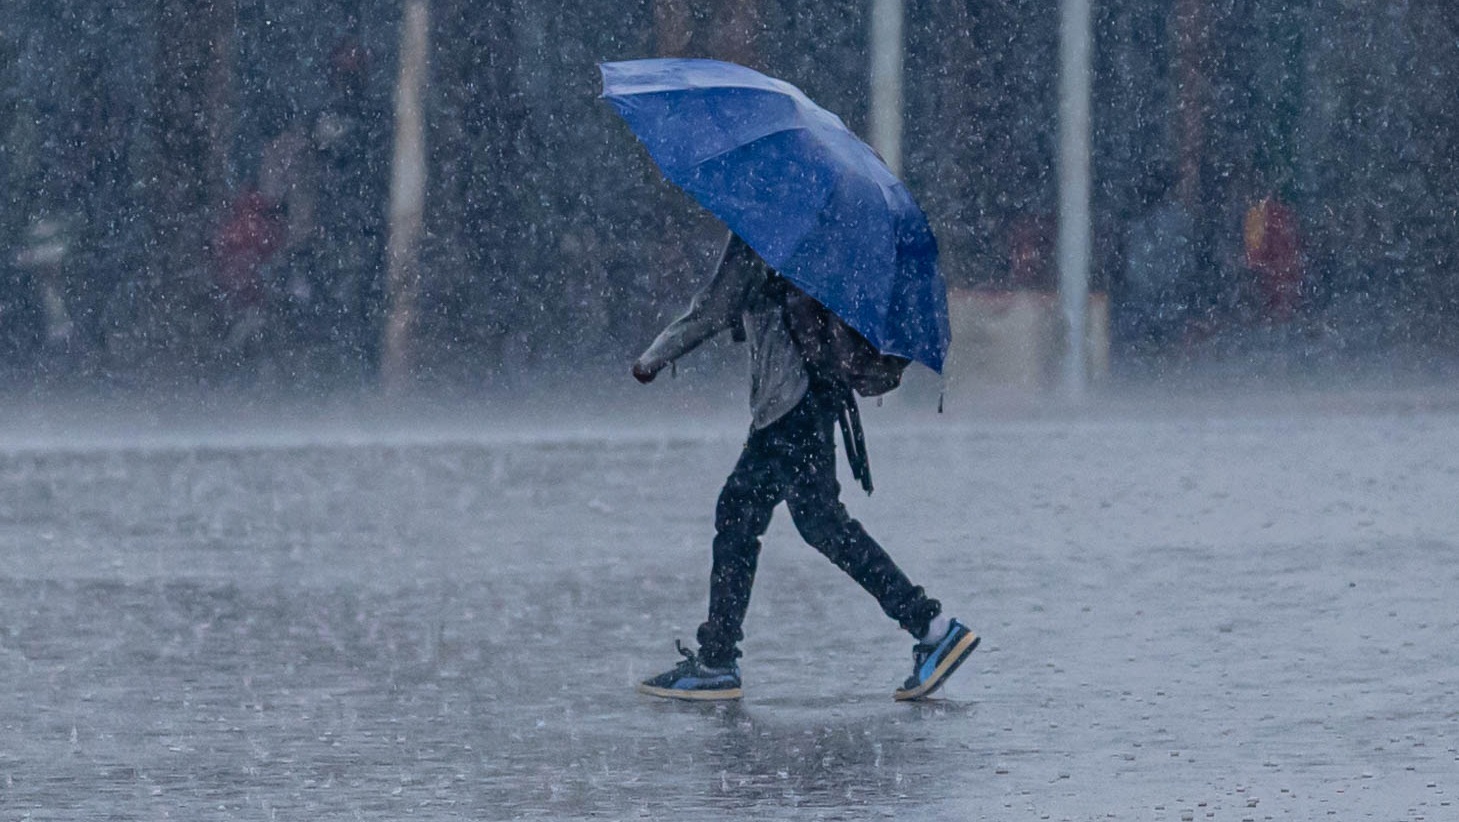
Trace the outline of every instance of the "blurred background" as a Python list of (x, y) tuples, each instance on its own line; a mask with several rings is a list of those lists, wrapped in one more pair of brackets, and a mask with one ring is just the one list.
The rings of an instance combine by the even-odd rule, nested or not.
[[(509, 389), (524, 382), (621, 371), (706, 275), (723, 228), (663, 179), (624, 126), (599, 99), (598, 61), (653, 56), (702, 56), (736, 60), (793, 82), (864, 135), (872, 125), (873, 0), (603, 0), (551, 3), (523, 0), (0, 0), (0, 393), (108, 390), (372, 391), (384, 381), (421, 389)], [(1233, 373), (1343, 368), (1355, 362), (1421, 370), (1448, 365), (1459, 341), (1459, 15), (1448, 0), (1103, 0), (1092, 4), (1092, 328), (1096, 376), (1208, 365)], [(1059, 9), (1053, 2), (901, 2), (901, 171), (933, 220), (954, 300), (954, 375), (1041, 387), (1058, 347), (1057, 290)], [(416, 179), (419, 225), (389, 216)], [(424, 72), (403, 71), (412, 48), (424, 59)], [(416, 157), (425, 176), (393, 178)]]
[[(0, 0), (0, 683), (0, 815), (7, 819), (476, 819), (567, 818), (1230, 819), (1454, 817), (1459, 706), (1459, 550), (1459, 2), (1440, 0)], [(663, 177), (600, 93), (598, 62), (660, 55), (728, 58), (789, 80), (879, 146), (931, 216), (949, 285), (953, 338), (945, 387), (915, 368), (884, 409), (865, 403), (878, 494), (843, 497), (901, 562), (986, 637), (944, 699), (912, 708), (886, 698), (905, 674), (906, 641), (780, 518), (770, 530), (747, 628), (746, 705), (719, 710), (641, 702), (630, 685), (665, 665), (699, 619), (715, 495), (746, 431), (744, 350), (716, 342), (646, 389), (631, 380), (628, 364), (708, 276), (725, 229)], [(1082, 338), (1060, 292), (1062, 16), (1089, 8), (1088, 289)], [(1067, 350), (1082, 348), (1094, 401), (1070, 410), (1055, 399)]]

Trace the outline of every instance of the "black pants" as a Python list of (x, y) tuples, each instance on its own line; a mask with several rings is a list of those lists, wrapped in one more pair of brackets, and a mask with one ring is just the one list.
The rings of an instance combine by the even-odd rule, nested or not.
[(742, 625), (747, 609), (763, 536), (776, 506), (784, 499), (800, 535), (871, 594), (888, 615), (916, 637), (924, 634), (930, 621), (940, 613), (940, 604), (913, 585), (885, 551), (846, 511), (839, 499), (840, 488), (836, 475), (834, 431), (838, 408), (830, 392), (813, 388), (793, 410), (763, 429), (752, 430), (737, 463), (720, 494), (717, 505), (708, 619), (698, 630), (701, 657), (707, 665), (724, 665), (740, 655), (736, 646), (743, 638)]

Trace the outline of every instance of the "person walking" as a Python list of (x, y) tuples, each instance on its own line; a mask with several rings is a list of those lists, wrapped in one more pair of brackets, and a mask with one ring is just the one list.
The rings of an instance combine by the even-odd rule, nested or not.
[(650, 384), (660, 371), (717, 334), (732, 329), (737, 339), (749, 340), (752, 424), (741, 454), (720, 493), (716, 504), (708, 616), (697, 632), (697, 652), (675, 643), (684, 659), (668, 671), (640, 682), (638, 691), (652, 696), (692, 700), (724, 700), (742, 698), (739, 645), (761, 547), (774, 508), (784, 500), (800, 535), (875, 598), (884, 612), (915, 639), (913, 672), (893, 695), (898, 700), (916, 700), (934, 693), (978, 645), (979, 637), (964, 624), (943, 614), (940, 602), (912, 583), (889, 555), (842, 506), (836, 473), (834, 427), (845, 406), (846, 389), (809, 364), (803, 343), (788, 319), (787, 293), (795, 290), (742, 239), (731, 232), (712, 280), (693, 299), (687, 312), (663, 330), (631, 367), (639, 383)]

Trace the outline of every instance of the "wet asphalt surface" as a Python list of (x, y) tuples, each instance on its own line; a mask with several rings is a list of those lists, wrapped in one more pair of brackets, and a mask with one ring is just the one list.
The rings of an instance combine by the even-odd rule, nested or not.
[(6, 444), (0, 459), (0, 819), (515, 819), (601, 818), (966, 819), (1457, 819), (1459, 785), (1459, 541), (1459, 413), (1449, 408), (1320, 406), (1241, 413), (976, 420), (867, 411), (877, 495), (844, 494), (849, 506), (913, 577), (985, 637), (938, 701), (906, 706), (889, 699), (910, 665), (910, 643), (851, 582), (798, 540), (781, 509), (768, 537), (746, 632), (744, 702), (720, 706), (660, 702), (633, 693), (634, 682), (674, 663), (673, 639), (690, 639), (704, 607), (713, 498), (743, 434), (734, 424), (681, 425), (654, 435), (630, 417), (615, 430), (517, 436), (482, 429), (432, 439), (319, 438), (92, 444)]

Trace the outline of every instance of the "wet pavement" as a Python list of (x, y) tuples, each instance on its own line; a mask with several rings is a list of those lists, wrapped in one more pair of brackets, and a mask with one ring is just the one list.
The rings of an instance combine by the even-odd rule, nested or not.
[(632, 417), (612, 431), (515, 434), (478, 427), (436, 437), (202, 438), (183, 443), (0, 446), (0, 819), (402, 819), (634, 818), (933, 819), (1456, 819), (1459, 775), (1459, 563), (1459, 413), (1450, 406), (1316, 404), (1242, 412), (926, 418), (890, 407), (866, 409), (877, 494), (845, 493), (848, 505), (914, 577), (986, 638), (938, 701), (902, 706), (889, 698), (910, 665), (910, 644), (857, 588), (797, 538), (781, 510), (768, 537), (744, 643), (745, 701), (726, 706), (665, 703), (634, 694), (632, 683), (675, 662), (674, 638), (690, 639), (704, 607), (712, 500), (739, 447), (739, 422), (680, 423), (657, 435)]

